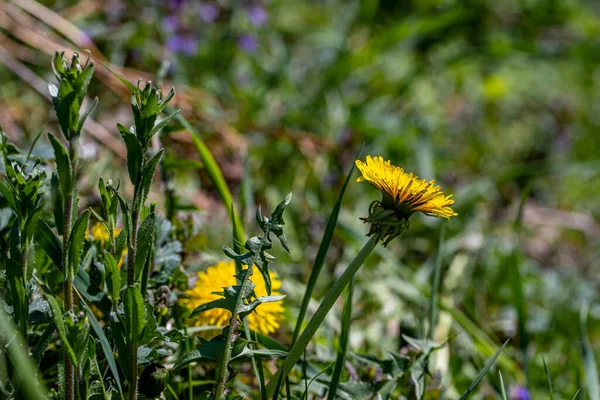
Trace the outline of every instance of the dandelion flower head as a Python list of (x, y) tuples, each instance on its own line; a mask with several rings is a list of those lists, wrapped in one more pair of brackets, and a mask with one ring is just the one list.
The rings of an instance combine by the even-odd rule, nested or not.
[[(97, 221), (90, 230), (90, 232), (86, 232), (86, 239), (88, 240), (92, 239), (100, 244), (101, 248), (104, 248), (106, 243), (110, 241), (110, 236), (108, 231), (103, 223), (99, 221)], [(118, 268), (121, 269), (124, 264), (124, 258), (127, 253), (127, 248), (125, 248), (118, 263)], [(122, 230), (121, 228), (115, 228), (114, 233), (115, 237), (119, 235)]]
[[(213, 266), (209, 266), (205, 271), (198, 272), (197, 279), (194, 287), (185, 292), (185, 297), (180, 300), (181, 304), (192, 310), (204, 303), (216, 300), (223, 297), (211, 292), (222, 292), (224, 287), (236, 285), (235, 270), (235, 262), (220, 262)], [(283, 318), (284, 308), (281, 301), (263, 303), (258, 306), (255, 311), (246, 317), (250, 329), (266, 335), (274, 332), (278, 329)], [(227, 326), (232, 314), (226, 309), (216, 308), (203, 312), (191, 321), (197, 326)], [(260, 272), (255, 268), (251, 279), (255, 286), (255, 296), (267, 296), (265, 282)], [(270, 272), (272, 287), (272, 296), (282, 295), (278, 291), (282, 285), (276, 273)]]
[(428, 182), (424, 179), (420, 179), (412, 173), (408, 174), (401, 168), (393, 165), (388, 161), (384, 161), (382, 157), (376, 157), (366, 156), (366, 162), (356, 159), (356, 165), (362, 174), (356, 182), (367, 181), (383, 193), (383, 199), (381, 203), (381, 207), (394, 210), (398, 218), (408, 219), (411, 214), (418, 211), (430, 216), (449, 218), (457, 215), (450, 207), (454, 202), (451, 195), (446, 196), (440, 190), (440, 186), (436, 186), (434, 179)]

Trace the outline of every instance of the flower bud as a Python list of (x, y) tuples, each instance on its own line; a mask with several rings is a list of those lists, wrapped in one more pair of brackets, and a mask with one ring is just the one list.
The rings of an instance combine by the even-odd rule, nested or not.
[(169, 374), (168, 370), (163, 366), (156, 363), (152, 363), (144, 370), (140, 377), (139, 386), (139, 391), (148, 398), (157, 398), (164, 390), (168, 384)]

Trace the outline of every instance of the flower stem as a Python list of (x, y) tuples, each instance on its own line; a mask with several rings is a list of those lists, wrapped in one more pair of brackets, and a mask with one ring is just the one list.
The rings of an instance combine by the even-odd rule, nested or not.
[[(75, 136), (69, 140), (69, 156), (72, 170), (73, 182), (68, 193), (65, 194), (64, 212), (63, 241), (63, 270), (65, 274), (64, 289), (65, 313), (74, 313), (73, 298), (73, 284), (75, 271), (71, 268), (68, 256), (68, 247), (71, 231), (73, 216), (78, 211), (73, 209), (75, 190), (75, 173), (76, 151), (77, 145)], [(73, 364), (68, 353), (66, 345), (64, 351), (65, 395), (65, 400), (75, 400), (75, 373)]]
[(293, 368), (304, 352), (307, 346), (331, 309), (345, 288), (350, 282), (364, 262), (374, 249), (379, 239), (379, 235), (373, 235), (350, 264), (340, 277), (331, 288), (304, 330), (291, 349), (283, 364), (269, 382), (266, 387), (267, 393), (267, 397), (271, 398), (274, 394), (282, 380), (281, 377), (285, 378)]
[[(63, 292), (64, 290), (65, 310), (68, 313), (73, 312), (73, 272), (68, 264), (68, 244), (70, 233), (73, 209), (73, 195), (71, 191), (65, 198), (64, 211), (63, 246), (63, 256), (62, 260), (63, 264), (63, 270), (66, 276), (64, 281)], [(64, 346), (64, 362), (65, 384), (65, 400), (74, 400), (74, 368), (67, 349), (67, 346)]]
[[(229, 323), (224, 351), (219, 368), (217, 380), (217, 386), (215, 392), (215, 400), (222, 400), (226, 398), (225, 392), (228, 376), (228, 365), (231, 358), (235, 338), (235, 334), (240, 324), (238, 316), (238, 311), (242, 307), (244, 299), (242, 295), (243, 289), (238, 292), (233, 312)], [(240, 283), (240, 288), (244, 287), (247, 281), (252, 274), (253, 265), (252, 267), (251, 263), (248, 267), (248, 271), (243, 276), (243, 278)]]
[[(128, 258), (127, 277), (128, 287), (135, 287), (135, 261), (137, 249), (137, 238), (139, 218), (139, 212), (138, 208), (134, 206), (132, 212), (132, 240), (130, 246)], [(137, 347), (137, 339), (134, 334), (134, 339), (129, 344), (130, 379), (130, 383), (129, 400), (137, 400), (138, 371)], [(137, 192), (137, 186), (136, 188), (136, 194)], [(134, 205), (135, 203), (135, 197), (134, 199)]]

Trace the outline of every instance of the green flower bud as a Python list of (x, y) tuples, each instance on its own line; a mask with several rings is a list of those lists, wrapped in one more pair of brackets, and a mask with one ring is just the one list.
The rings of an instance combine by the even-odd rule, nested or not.
[(163, 366), (156, 363), (152, 363), (144, 370), (140, 377), (139, 384), (139, 392), (148, 398), (157, 398), (164, 390), (168, 384), (169, 374), (168, 370)]

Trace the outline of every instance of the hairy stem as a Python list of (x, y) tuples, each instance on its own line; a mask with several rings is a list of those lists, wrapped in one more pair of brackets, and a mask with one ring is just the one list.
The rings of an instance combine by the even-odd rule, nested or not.
[[(63, 288), (65, 305), (65, 312), (69, 313), (73, 313), (74, 309), (73, 302), (73, 283), (75, 271), (69, 266), (68, 251), (68, 245), (70, 237), (74, 211), (73, 207), (74, 201), (75, 187), (74, 183), (65, 196), (64, 208), (63, 245), (63, 252), (62, 256), (63, 270), (65, 274), (65, 279)], [(65, 387), (65, 400), (75, 400), (75, 373), (73, 363), (69, 356), (66, 345), (64, 351)], [(72, 138), (69, 142), (69, 157), (71, 162), (72, 174), (75, 178), (76, 144), (76, 139)]]
[[(68, 264), (68, 242), (70, 234), (73, 208), (73, 199), (72, 192), (65, 197), (63, 239), (63, 253), (62, 257), (63, 269), (65, 273), (65, 277), (63, 289), (64, 293), (65, 309), (66, 313), (73, 312), (73, 290), (72, 286), (74, 277), (73, 276), (73, 272)], [(74, 400), (74, 368), (66, 347), (64, 346), (65, 394), (65, 400)]]
[[(132, 232), (131, 237), (132, 239), (129, 248), (127, 272), (127, 282), (129, 287), (135, 287), (135, 262), (137, 250), (137, 239), (139, 219), (139, 209), (135, 206), (136, 202), (136, 199), (134, 195), (134, 205), (132, 211)], [(138, 378), (137, 337), (129, 343), (130, 380), (129, 400), (137, 400)], [(137, 184), (135, 188), (135, 193), (138, 193)]]

